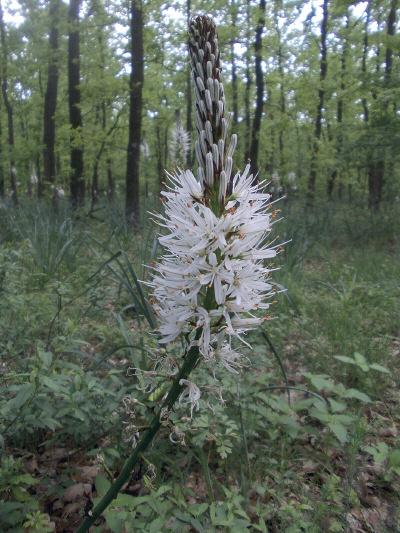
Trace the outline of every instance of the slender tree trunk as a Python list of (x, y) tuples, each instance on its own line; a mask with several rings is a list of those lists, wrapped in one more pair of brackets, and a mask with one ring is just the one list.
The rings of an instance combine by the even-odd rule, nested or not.
[(275, 0), (274, 5), (274, 25), (278, 40), (278, 47), (277, 51), (278, 59), (279, 84), (280, 92), (280, 99), (279, 103), (280, 113), (279, 138), (279, 173), (282, 174), (284, 170), (284, 119), (286, 112), (286, 107), (284, 77), (284, 65), (283, 50), (281, 30), (279, 26), (278, 13), (280, 2)]
[[(346, 34), (343, 40), (342, 50), (340, 62), (341, 66), (340, 79), (340, 89), (337, 101), (337, 125), (336, 148), (336, 158), (335, 165), (328, 179), (327, 186), (328, 199), (332, 199), (332, 195), (335, 184), (339, 175), (339, 177), (341, 183), (341, 178), (339, 174), (339, 170), (342, 166), (343, 138), (343, 133), (342, 129), (344, 105), (344, 92), (346, 88), (345, 77), (346, 79), (346, 65), (348, 46), (348, 36), (350, 25), (350, 18), (347, 13), (346, 20), (346, 26), (345, 30)], [(340, 185), (339, 188), (342, 189), (344, 185)]]
[(250, 150), (251, 169), (254, 176), (255, 176), (258, 170), (259, 139), (261, 126), (261, 122), (263, 110), (264, 90), (264, 77), (262, 69), (262, 35), (265, 24), (265, 14), (266, 0), (260, 0), (259, 10), (260, 12), (256, 29), (254, 49), (255, 53), (255, 66), (256, 88), (256, 105), (253, 122)]
[[(383, 190), (385, 178), (385, 151), (381, 149), (377, 150), (373, 150), (373, 154), (369, 161), (368, 175), (369, 197), (369, 207), (375, 211), (379, 210), (383, 195)], [(384, 89), (389, 88), (391, 83), (392, 68), (393, 62), (393, 51), (390, 38), (395, 35), (396, 21), (396, 13), (398, 0), (391, 0), (390, 4), (390, 8), (387, 20), (387, 27), (386, 34), (389, 39), (387, 39), (385, 58)], [(388, 111), (389, 101), (383, 102), (382, 116), (384, 117)]]
[[(5, 194), (4, 172), (3, 161), (3, 146), (2, 129), (1, 108), (1, 104), (0, 106), (0, 198), (4, 198)], [(1, 80), (0, 83), (1, 85)]]
[(231, 63), (231, 76), (232, 94), (233, 124), (235, 127), (238, 123), (238, 86), (237, 71), (235, 51), (234, 48), (236, 32), (237, 16), (237, 9), (236, 0), (231, 0), (230, 6), (231, 16), (232, 38), (230, 41)]
[(328, 68), (327, 57), (327, 38), (328, 16), (328, 0), (323, 0), (323, 14), (320, 29), (321, 33), (320, 40), (320, 48), (321, 52), (320, 61), (320, 71), (317, 109), (315, 121), (314, 134), (314, 139), (312, 148), (310, 173), (308, 183), (308, 193), (309, 201), (312, 202), (315, 195), (318, 156), (322, 130), (322, 123), (325, 94), (325, 82)]
[(245, 114), (245, 157), (247, 160), (250, 156), (251, 126), (250, 111), (250, 97), (252, 81), (251, 68), (251, 50), (250, 41), (251, 21), (251, 17), (250, 0), (247, 0), (246, 7), (246, 16), (247, 38), (246, 63), (246, 73), (245, 96), (244, 100)]
[[(189, 61), (186, 67), (186, 100), (187, 104), (186, 113), (186, 129), (188, 133), (192, 136), (193, 125), (192, 122), (192, 106), (193, 108), (192, 99), (191, 74), (191, 69)], [(187, 26), (189, 26), (190, 19), (191, 15), (191, 0), (187, 0), (186, 5), (187, 22)], [(186, 163), (189, 168), (192, 164), (192, 142), (190, 148), (187, 153)], [(161, 174), (158, 175), (161, 176)]]
[(364, 31), (363, 45), (362, 64), (361, 68), (362, 74), (362, 83), (364, 91), (364, 95), (362, 99), (363, 114), (364, 122), (368, 124), (369, 117), (369, 113), (368, 102), (366, 97), (367, 77), (367, 60), (369, 44), (368, 34), (370, 21), (371, 9), (372, 0), (369, 0), (367, 5), (366, 12), (366, 17)]
[(84, 168), (83, 161), (83, 149), (81, 137), (82, 131), (82, 125), (80, 85), (80, 43), (79, 20), (80, 0), (70, 0), (68, 17), (69, 23), (68, 50), (68, 78), (69, 100), (69, 112), (71, 132), (70, 169), (71, 167), (70, 182), (71, 203), (75, 207), (83, 205), (85, 196), (85, 184), (83, 172)]
[(140, 150), (141, 138), (142, 102), (142, 93), (144, 78), (143, 37), (143, 13), (142, 0), (131, 0), (130, 10), (131, 63), (130, 86), (129, 134), (127, 154), (126, 193), (126, 212), (127, 220), (135, 225), (139, 223), (140, 212), (139, 189)]
[(46, 185), (50, 183), (54, 184), (56, 176), (55, 141), (55, 115), (57, 102), (59, 71), (58, 63), (59, 59), (58, 55), (59, 45), (58, 32), (60, 0), (51, 0), (49, 11), (50, 24), (49, 45), (49, 55), (47, 85), (44, 102), (43, 129), (43, 180), (40, 180), (38, 190), (39, 197), (43, 195), (43, 190)]
[(1, 80), (1, 87), (3, 99), (7, 114), (9, 161), (9, 172), (12, 195), (14, 205), (18, 205), (17, 177), (16, 174), (15, 159), (14, 148), (15, 150), (14, 133), (14, 120), (13, 107), (9, 98), (8, 79), (8, 53), (6, 37), (6, 33), (3, 15), (3, 8), (0, 0), (0, 40), (2, 49)]

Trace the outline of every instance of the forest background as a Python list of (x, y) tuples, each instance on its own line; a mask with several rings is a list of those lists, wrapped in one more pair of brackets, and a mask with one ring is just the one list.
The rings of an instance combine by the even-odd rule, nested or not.
[(222, 378), (224, 405), (218, 399), (201, 398), (201, 410), (190, 418), (185, 406), (178, 406), (176, 413), (95, 531), (306, 532), (394, 532), (399, 530), (400, 420), (399, 412), (400, 196), (399, 147), (400, 45), (398, 33), (398, 0), (243, 1), (71, 0), (0, 0), (0, 442), (0, 530), (16, 532), (74, 531), (94, 500), (103, 494), (123, 463), (154, 404), (128, 368), (148, 370), (158, 349), (146, 297), (147, 266), (160, 252), (148, 212), (158, 210), (167, 170), (195, 168), (194, 145), (196, 131), (187, 47), (187, 22), (192, 14), (208, 13), (218, 25), (227, 107), (232, 111), (231, 128), (239, 136), (235, 171), (250, 159), (253, 170), (266, 180), (282, 214), (274, 236), (281, 242), (291, 241), (278, 257), (274, 279), (282, 291), (270, 322), (251, 336), (250, 366), (239, 378), (228, 374)]

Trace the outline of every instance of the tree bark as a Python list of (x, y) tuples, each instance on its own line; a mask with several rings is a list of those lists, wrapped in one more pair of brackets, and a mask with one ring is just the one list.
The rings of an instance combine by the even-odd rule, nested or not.
[[(4, 198), (5, 194), (4, 172), (3, 163), (3, 147), (2, 130), (1, 109), (1, 104), (0, 106), (0, 198)], [(1, 86), (1, 82), (0, 80), (0, 84)]]
[(2, 49), (1, 80), (1, 87), (3, 99), (7, 114), (8, 138), (9, 160), (9, 172), (12, 195), (14, 205), (18, 206), (18, 199), (17, 182), (14, 151), (15, 147), (14, 136), (14, 118), (13, 107), (9, 98), (8, 77), (8, 52), (5, 26), (4, 22), (2, 5), (0, 0), (0, 40)]
[(131, 41), (130, 45), (131, 59), (130, 90), (129, 129), (129, 136), (127, 152), (126, 195), (126, 216), (128, 221), (136, 225), (139, 224), (140, 211), (139, 186), (140, 154), (142, 110), (142, 92), (144, 79), (143, 36), (143, 13), (142, 0), (131, 0), (130, 9), (130, 33)]
[(279, 26), (278, 13), (280, 2), (275, 0), (274, 5), (274, 23), (275, 29), (278, 39), (278, 48), (277, 52), (278, 58), (278, 65), (280, 93), (280, 99), (279, 103), (280, 111), (279, 139), (279, 173), (282, 174), (284, 170), (284, 117), (286, 113), (285, 87), (284, 84), (284, 67), (283, 69), (284, 62), (281, 30)]
[[(343, 40), (342, 51), (340, 61), (341, 66), (340, 77), (340, 88), (337, 103), (337, 109), (336, 113), (337, 117), (336, 151), (336, 158), (335, 165), (328, 179), (327, 186), (328, 199), (332, 199), (333, 190), (338, 177), (341, 179), (339, 170), (342, 166), (343, 138), (343, 133), (342, 129), (344, 105), (344, 92), (346, 88), (346, 83), (345, 83), (348, 47), (348, 36), (350, 25), (350, 18), (348, 13), (346, 19), (345, 36)], [(343, 184), (340, 184), (340, 189), (343, 189)]]
[(49, 11), (50, 24), (49, 45), (49, 56), (47, 85), (44, 102), (43, 129), (43, 181), (40, 179), (38, 190), (39, 196), (43, 196), (44, 187), (49, 183), (54, 184), (56, 176), (55, 141), (56, 130), (55, 121), (55, 115), (57, 103), (59, 72), (58, 61), (59, 41), (58, 28), (59, 20), (60, 0), (51, 0)]
[[(368, 173), (368, 179), (369, 195), (368, 200), (369, 206), (373, 211), (378, 211), (383, 197), (383, 191), (385, 179), (385, 151), (380, 148), (373, 150), (372, 157), (369, 158)], [(395, 35), (396, 21), (396, 13), (398, 0), (391, 0), (389, 12), (387, 20), (387, 26), (386, 34), (388, 38), (385, 55), (385, 68), (383, 89), (390, 88), (393, 62), (393, 51), (390, 38)], [(380, 124), (386, 123), (385, 116), (388, 112), (389, 101), (383, 102), (383, 108), (380, 113), (381, 115)]]
[(263, 110), (264, 90), (264, 77), (262, 69), (262, 35), (265, 24), (265, 16), (266, 0), (260, 0), (259, 11), (260, 13), (256, 29), (254, 49), (255, 53), (255, 66), (256, 88), (256, 105), (253, 122), (250, 150), (251, 170), (254, 176), (257, 174), (258, 170), (259, 139), (261, 126), (261, 122)]
[(79, 18), (80, 0), (70, 0), (68, 16), (69, 24), (68, 49), (68, 79), (69, 101), (69, 112), (71, 131), (70, 166), (71, 171), (70, 178), (70, 189), (72, 206), (76, 207), (84, 204), (85, 190), (83, 154), (83, 149), (81, 137), (82, 133), (81, 97), (80, 92), (80, 43)]
[(364, 95), (362, 99), (363, 114), (364, 122), (368, 124), (369, 117), (369, 113), (368, 102), (366, 96), (365, 97), (367, 82), (367, 64), (366, 66), (369, 45), (368, 32), (370, 20), (372, 0), (369, 0), (367, 5), (366, 12), (366, 17), (364, 30), (363, 47), (362, 64), (361, 68), (362, 74), (362, 83), (364, 91)]
[(238, 87), (237, 70), (235, 52), (234, 48), (236, 31), (237, 17), (237, 6), (235, 0), (231, 0), (230, 6), (231, 14), (232, 40), (231, 38), (230, 42), (231, 64), (231, 74), (232, 96), (233, 121), (233, 125), (236, 126), (238, 123)]
[[(192, 98), (191, 73), (190, 63), (188, 62), (186, 69), (186, 100), (187, 104), (186, 115), (186, 129), (190, 136), (192, 136), (193, 125), (192, 122), (192, 105), (193, 107)], [(187, 18), (187, 26), (189, 26), (190, 19), (191, 15), (191, 0), (187, 0), (186, 4)], [(192, 141), (190, 147), (187, 154), (186, 163), (189, 168), (192, 164)], [(161, 175), (159, 173), (159, 178)]]
[(328, 68), (327, 57), (327, 40), (328, 18), (328, 0), (324, 0), (323, 5), (323, 14), (320, 29), (321, 33), (320, 40), (320, 73), (319, 80), (318, 101), (314, 131), (314, 138), (312, 146), (311, 165), (308, 183), (308, 197), (310, 202), (313, 202), (315, 195), (318, 156), (322, 130), (322, 123), (325, 95), (325, 82)]
[(246, 73), (245, 96), (244, 100), (245, 114), (245, 127), (246, 131), (245, 150), (245, 156), (247, 160), (250, 156), (251, 129), (250, 106), (250, 97), (252, 81), (251, 68), (251, 56), (250, 37), (251, 21), (250, 0), (247, 0), (246, 9), (247, 42), (246, 61)]

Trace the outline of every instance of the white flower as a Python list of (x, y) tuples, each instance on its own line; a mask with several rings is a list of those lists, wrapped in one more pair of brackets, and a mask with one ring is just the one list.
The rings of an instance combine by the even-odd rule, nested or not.
[(187, 132), (179, 122), (172, 130), (171, 135), (169, 146), (169, 153), (172, 164), (179, 163), (185, 163), (188, 153), (190, 149), (190, 133)]
[(197, 385), (190, 381), (185, 379), (181, 379), (178, 384), (185, 387), (179, 398), (179, 403), (189, 403), (191, 406), (191, 417), (194, 409), (199, 410), (199, 402), (201, 395), (200, 389)]
[(63, 198), (65, 196), (65, 192), (63, 188), (60, 187), (56, 187), (55, 189), (55, 193), (58, 198)]
[(36, 174), (34, 172), (30, 177), (30, 181), (31, 185), (35, 185), (38, 184), (38, 178)]
[[(192, 76), (196, 97), (196, 123), (198, 138), (194, 146), (198, 165), (197, 180), (190, 170), (179, 170), (170, 176), (164, 196), (164, 213), (154, 215), (162, 231), (159, 241), (164, 249), (164, 255), (156, 265), (152, 266), (153, 276), (149, 284), (153, 290), (154, 310), (159, 322), (160, 343), (169, 344), (184, 335), (192, 347), (197, 345), (200, 356), (214, 374), (215, 365), (219, 365), (236, 374), (242, 366), (242, 356), (233, 346), (240, 343), (250, 347), (245, 334), (261, 325), (274, 290), (269, 280), (271, 269), (266, 262), (276, 256), (277, 248), (269, 242), (268, 237), (272, 227), (271, 196), (265, 192), (265, 182), (256, 183), (250, 172), (250, 164), (241, 172), (233, 173), (233, 157), (237, 142), (237, 135), (228, 136), (229, 116), (225, 109), (225, 99), (220, 67), (218, 41), (214, 23), (208, 17), (198, 16), (191, 22), (189, 45), (191, 56)], [(186, 387), (180, 398), (180, 402), (189, 402), (193, 409), (198, 407), (200, 389), (188, 380), (180, 380)]]

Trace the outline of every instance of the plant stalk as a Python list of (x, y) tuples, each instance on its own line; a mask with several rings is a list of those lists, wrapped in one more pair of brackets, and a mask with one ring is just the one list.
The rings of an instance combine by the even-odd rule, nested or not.
[[(105, 495), (101, 499), (91, 512), (91, 515), (86, 517), (75, 533), (82, 533), (87, 532), (97, 519), (109, 505), (117, 496), (121, 488), (128, 479), (140, 456), (148, 448), (161, 426), (160, 416), (164, 409), (170, 410), (173, 406), (182, 392), (185, 386), (180, 384), (181, 379), (187, 379), (190, 373), (195, 367), (200, 357), (198, 346), (192, 346), (187, 353), (181, 368), (174, 380), (166, 398), (159, 409), (157, 411), (148, 428), (139, 441), (133, 452), (126, 461), (120, 473)], [(197, 332), (196, 339), (200, 338), (201, 328)]]

